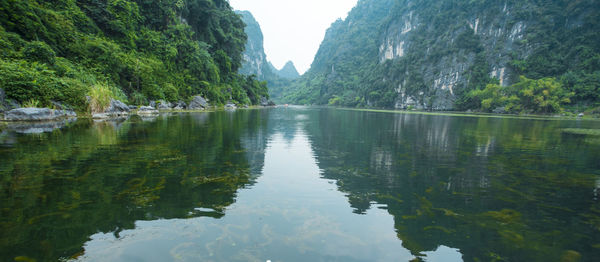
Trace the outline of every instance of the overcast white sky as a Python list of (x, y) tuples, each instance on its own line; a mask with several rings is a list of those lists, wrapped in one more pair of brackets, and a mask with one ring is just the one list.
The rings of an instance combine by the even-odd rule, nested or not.
[(264, 36), (264, 46), (267, 58), (279, 70), (288, 60), (292, 60), (301, 75), (309, 68), (323, 38), (326, 30), (337, 18), (345, 19), (348, 13), (356, 4), (358, 0), (229, 0), (231, 6), (236, 10), (246, 10), (251, 12), (260, 25)]

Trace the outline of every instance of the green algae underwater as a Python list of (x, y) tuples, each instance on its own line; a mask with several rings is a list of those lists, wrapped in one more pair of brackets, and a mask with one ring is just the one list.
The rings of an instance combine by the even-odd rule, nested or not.
[(126, 120), (97, 122), (80, 120), (49, 132), (32, 134), (14, 131), (8, 125), (0, 126), (0, 261), (127, 261), (133, 259), (148, 261), (180, 260), (243, 261), (332, 261), (409, 261), (594, 261), (600, 254), (600, 147), (597, 141), (600, 122), (592, 121), (475, 117), (339, 110), (324, 108), (286, 108), (164, 114), (154, 118), (131, 117)]

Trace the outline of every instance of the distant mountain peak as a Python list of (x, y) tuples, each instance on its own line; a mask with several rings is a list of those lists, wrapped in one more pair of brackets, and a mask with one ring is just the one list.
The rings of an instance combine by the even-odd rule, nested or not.
[(300, 75), (297, 70), (293, 62), (292, 61), (288, 61), (281, 70), (278, 71), (278, 75), (281, 77), (289, 79), (295, 79), (299, 77)]

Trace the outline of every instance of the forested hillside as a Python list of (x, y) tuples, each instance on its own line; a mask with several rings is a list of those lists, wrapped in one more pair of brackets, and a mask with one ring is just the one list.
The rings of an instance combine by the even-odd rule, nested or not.
[(598, 0), (506, 1), (476, 0), (361, 0), (345, 20), (337, 20), (328, 30), (310, 70), (282, 94), (283, 100), (290, 103), (313, 104), (326, 104), (356, 107), (410, 108), (436, 110), (474, 110), (519, 113), (552, 113), (568, 111), (579, 112), (600, 106), (600, 4)]
[(233, 12), (227, 0), (166, 0), (158, 1), (136, 0), (6, 0), (0, 2), (0, 88), (5, 90), (7, 98), (22, 103), (31, 103), (46, 107), (53, 101), (65, 103), (83, 111), (87, 106), (86, 96), (98, 96), (107, 95), (132, 104), (146, 104), (150, 100), (164, 99), (171, 101), (185, 100), (194, 95), (204, 95), (214, 104), (221, 104), (230, 100), (242, 104), (257, 104), (262, 96), (268, 96), (266, 86), (253, 78), (239, 75), (237, 71), (241, 65), (246, 36), (241, 18)]

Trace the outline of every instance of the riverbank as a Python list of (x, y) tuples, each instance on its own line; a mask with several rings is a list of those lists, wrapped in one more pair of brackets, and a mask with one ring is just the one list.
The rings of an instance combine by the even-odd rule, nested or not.
[(7, 111), (0, 111), (0, 121), (49, 121), (79, 117), (83, 118), (104, 119), (119, 117), (123, 117), (131, 114), (146, 115), (158, 114), (162, 112), (202, 112), (218, 110), (231, 110), (268, 107), (276, 106), (273, 102), (264, 97), (261, 98), (260, 105), (239, 105), (229, 102), (224, 105), (213, 105), (209, 104), (208, 100), (200, 96), (194, 96), (189, 103), (181, 101), (173, 103), (162, 100), (158, 101), (151, 101), (149, 105), (145, 106), (140, 106), (128, 105), (119, 100), (111, 99), (107, 101), (102, 105), (93, 99), (90, 99), (88, 111), (76, 112), (69, 107), (56, 103), (57, 106), (50, 108), (45, 107), (41, 108), (35, 106), (25, 105), (18, 105)]
[(6, 131), (24, 134), (39, 134), (52, 132), (69, 126), (81, 121), (88, 121), (96, 123), (121, 123), (128, 120), (137, 118), (142, 121), (151, 121), (157, 119), (162, 116), (168, 116), (180, 114), (208, 113), (245, 110), (257, 110), (269, 107), (257, 106), (249, 106), (240, 108), (230, 109), (223, 107), (214, 107), (201, 110), (190, 110), (184, 109), (172, 110), (155, 110), (155, 113), (144, 113), (137, 110), (133, 110), (126, 114), (114, 115), (106, 117), (98, 117), (88, 112), (75, 115), (77, 116), (56, 118), (56, 119), (32, 121), (10, 121), (4, 120), (4, 116), (0, 112), (0, 137), (6, 134)]
[(356, 111), (375, 112), (390, 113), (403, 114), (411, 114), (430, 115), (447, 116), (470, 117), (495, 118), (529, 119), (546, 120), (585, 120), (600, 121), (600, 115), (567, 116), (557, 115), (539, 115), (529, 114), (525, 115), (507, 114), (503, 114), (483, 113), (479, 112), (441, 111), (437, 111), (433, 112), (429, 111), (400, 110), (380, 109), (352, 108), (337, 108), (335, 109), (344, 110)]

